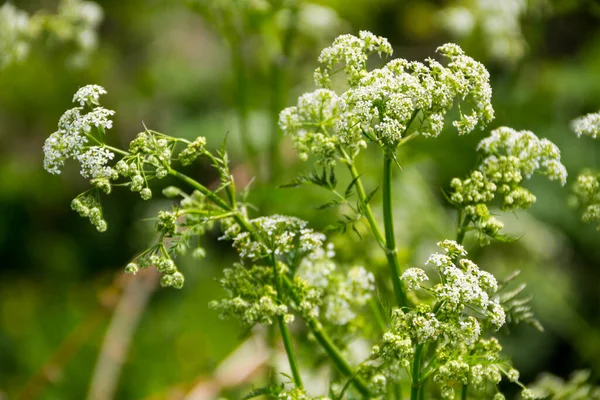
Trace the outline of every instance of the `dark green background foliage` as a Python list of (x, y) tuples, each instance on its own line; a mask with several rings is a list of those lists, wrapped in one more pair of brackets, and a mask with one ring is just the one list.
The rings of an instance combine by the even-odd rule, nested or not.
[[(242, 183), (255, 173), (262, 177), (254, 186), (250, 200), (265, 214), (277, 212), (307, 218), (316, 230), (336, 221), (338, 210), (314, 210), (330, 198), (316, 188), (274, 189), (309, 167), (298, 161), (285, 138), (281, 144), (283, 164), (269, 174), (268, 152), (277, 112), (312, 87), (312, 72), (320, 49), (341, 33), (369, 30), (390, 40), (397, 56), (418, 61), (432, 55), (437, 46), (457, 39), (469, 55), (485, 63), (491, 72), (496, 118), (490, 128), (504, 125), (530, 130), (559, 144), (572, 181), (582, 167), (599, 167), (600, 143), (578, 138), (568, 130), (571, 118), (600, 109), (600, 7), (594, 0), (533, 2), (520, 21), (527, 46), (524, 58), (511, 62), (489, 58), (485, 39), (476, 32), (460, 40), (441, 30), (436, 18), (445, 1), (354, 0), (324, 0), (317, 2), (338, 12), (339, 20), (316, 32), (299, 31), (286, 50), (276, 23), (268, 13), (224, 27), (199, 1), (102, 0), (106, 18), (101, 26), (99, 47), (85, 68), (73, 69), (64, 65), (69, 49), (50, 43), (37, 43), (28, 60), (0, 71), (0, 396), (50, 399), (83, 398), (88, 389), (100, 347), (120, 291), (128, 282), (120, 275), (131, 257), (150, 242), (153, 221), (144, 220), (170, 204), (158, 196), (143, 205), (136, 194), (117, 190), (104, 203), (108, 232), (101, 234), (69, 208), (70, 199), (88, 187), (75, 168), (53, 177), (42, 170), (42, 146), (78, 87), (97, 82), (108, 90), (102, 105), (118, 111), (108, 141), (123, 146), (145, 125), (155, 130), (190, 139), (203, 134), (214, 148), (230, 132), (229, 148), (233, 169)], [(568, 189), (535, 178), (528, 184), (539, 200), (529, 213), (505, 217), (507, 229), (520, 240), (510, 244), (494, 244), (479, 250), (475, 241), (467, 242), (479, 264), (501, 277), (520, 268), (536, 312), (547, 331), (541, 334), (528, 326), (518, 326), (503, 340), (527, 383), (544, 370), (566, 377), (573, 369), (590, 369), (595, 380), (600, 372), (600, 233), (582, 223), (577, 211), (568, 207)], [(221, 321), (206, 304), (221, 293), (214, 279), (234, 259), (228, 244), (217, 240), (217, 231), (207, 239), (208, 257), (197, 262), (187, 258), (179, 263), (187, 278), (183, 290), (159, 289), (152, 294), (133, 337), (118, 384), (116, 398), (180, 398), (240, 344), (243, 331), (235, 321)], [(396, 224), (402, 255), (407, 264), (421, 263), (433, 242), (452, 236), (456, 215), (442, 195), (452, 177), (465, 175), (477, 160), (475, 145), (486, 134), (480, 131), (461, 138), (450, 127), (437, 139), (422, 139), (402, 148), (399, 159), (404, 171), (396, 175)], [(339, 259), (382, 263), (372, 241), (367, 238), (333, 236)], [(215, 171), (200, 163), (186, 172), (207, 185), (216, 178)], [(57, 7), (54, 0), (15, 1), (15, 5), (30, 12)], [(371, 164), (367, 151), (360, 158), (364, 168), (378, 172), (364, 178), (368, 188), (376, 188), (380, 165)], [(252, 170), (240, 134), (250, 136), (260, 168)], [(249, 390), (249, 385), (230, 395), (236, 399)], [(246, 123), (240, 132), (240, 118)]]

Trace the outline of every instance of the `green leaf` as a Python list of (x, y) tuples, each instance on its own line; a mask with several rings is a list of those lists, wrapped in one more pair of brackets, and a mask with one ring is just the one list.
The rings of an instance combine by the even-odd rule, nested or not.
[(360, 175), (358, 175), (351, 181), (345, 192), (344, 197), (344, 198), (348, 198), (351, 195), (354, 188), (356, 184), (360, 178)]
[(334, 200), (336, 199), (332, 200), (319, 206), (313, 207), (318, 210), (323, 210), (336, 207), (343, 203), (342, 202), (341, 200)]
[(257, 388), (252, 390), (252, 391), (242, 398), (242, 400), (246, 400), (265, 395), (272, 395), (276, 394), (272, 387), (263, 387), (261, 388)]
[(367, 195), (365, 200), (365, 204), (368, 204), (372, 199), (377, 191), (379, 187), (380, 186), (377, 186)]

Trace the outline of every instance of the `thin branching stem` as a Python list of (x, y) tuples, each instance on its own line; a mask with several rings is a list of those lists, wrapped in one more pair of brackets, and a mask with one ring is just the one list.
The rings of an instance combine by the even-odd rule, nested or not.
[[(351, 378), (353, 386), (366, 398), (370, 397), (370, 392), (367, 385), (355, 372), (328, 335), (323, 329), (320, 323), (312, 318), (305, 318), (305, 321), (317, 341), (323, 348), (338, 370), (343, 373), (346, 377)], [(169, 173), (199, 191), (212, 201), (219, 207), (225, 211), (236, 211), (238, 210), (231, 210), (230, 206), (222, 199), (210, 190), (193, 179), (173, 169), (169, 169)], [(234, 218), (243, 230), (248, 232), (260, 240), (260, 236), (256, 233), (254, 228), (245, 218), (241, 213), (235, 212)], [(292, 288), (292, 284), (288, 277), (284, 275), (281, 276), (282, 284), (288, 288), (293, 300), (299, 304), (300, 300)]]
[[(283, 316), (278, 316), (278, 324), (288, 359), (295, 386), (299, 388), (303, 387), (303, 385), (297, 360), (295, 354), (289, 330)], [(278, 300), (283, 303), (282, 298), (283, 291), (281, 279), (275, 257), (271, 257), (271, 263), (273, 268)]]

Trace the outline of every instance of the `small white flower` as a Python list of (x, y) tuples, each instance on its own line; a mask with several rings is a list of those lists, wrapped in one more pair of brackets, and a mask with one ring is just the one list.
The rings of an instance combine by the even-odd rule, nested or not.
[(78, 102), (82, 107), (86, 105), (90, 106), (95, 105), (99, 105), (99, 99), (100, 95), (107, 94), (106, 90), (102, 87), (98, 85), (92, 84), (93, 85), (88, 85), (81, 88), (76, 92), (73, 98), (73, 102)]
[(420, 289), (422, 282), (429, 280), (428, 276), (423, 269), (419, 268), (409, 268), (402, 274), (401, 278), (404, 282), (409, 290), (416, 290)]

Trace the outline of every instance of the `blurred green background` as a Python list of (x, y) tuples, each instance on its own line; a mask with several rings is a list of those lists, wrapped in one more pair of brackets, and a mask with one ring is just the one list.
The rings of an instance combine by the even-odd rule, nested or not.
[[(215, 148), (229, 131), (229, 151), (239, 181), (258, 176), (250, 199), (262, 212), (298, 215), (320, 230), (336, 219), (336, 210), (317, 211), (314, 207), (328, 200), (328, 194), (311, 188), (273, 189), (310, 167), (298, 161), (285, 138), (277, 139), (276, 118), (281, 108), (294, 104), (298, 95), (312, 88), (312, 74), (319, 51), (339, 34), (369, 30), (390, 40), (397, 56), (417, 61), (433, 55), (436, 47), (451, 40), (461, 44), (468, 54), (486, 64), (491, 72), (496, 118), (491, 127), (506, 125), (530, 130), (559, 144), (572, 181), (583, 167), (600, 167), (600, 144), (577, 138), (569, 130), (570, 119), (600, 109), (600, 4), (593, 0), (452, 0), (326, 0), (310, 2), (291, 0), (170, 1), (164, 0), (107, 0), (99, 2), (105, 16), (98, 28), (97, 47), (80, 63), (71, 62), (79, 47), (67, 38), (43, 32), (32, 42), (27, 56), (0, 68), (0, 398), (46, 399), (119, 398), (181, 399), (200, 383), (214, 380), (215, 367), (242, 343), (244, 330), (234, 321), (221, 321), (206, 303), (221, 294), (215, 279), (234, 260), (227, 244), (218, 241), (218, 231), (208, 237), (206, 259), (181, 261), (187, 280), (182, 291), (158, 289), (152, 273), (132, 280), (122, 276), (123, 266), (151, 241), (152, 221), (142, 221), (170, 204), (157, 196), (147, 204), (128, 191), (115, 191), (104, 203), (109, 229), (103, 235), (69, 209), (70, 200), (88, 187), (73, 166), (58, 177), (43, 171), (41, 147), (79, 86), (95, 82), (108, 90), (102, 105), (117, 111), (110, 141), (124, 147), (145, 125), (158, 131), (188, 138), (204, 135)], [(502, 337), (526, 383), (545, 370), (566, 378), (574, 369), (590, 369), (596, 382), (600, 371), (600, 233), (581, 222), (578, 211), (568, 207), (569, 189), (536, 178), (528, 184), (539, 199), (529, 214), (505, 215), (507, 230), (521, 239), (511, 244), (496, 244), (480, 249), (475, 241), (468, 243), (480, 265), (504, 277), (519, 268), (545, 333), (521, 325)], [(464, 176), (477, 160), (475, 145), (486, 133), (478, 132), (462, 138), (449, 128), (437, 140), (418, 140), (399, 155), (404, 170), (396, 175), (396, 224), (403, 257), (408, 264), (422, 263), (435, 241), (453, 235), (456, 213), (445, 201), (442, 191), (453, 176)], [(368, 239), (333, 237), (340, 260), (356, 258), (377, 265), (381, 256)], [(11, 4), (29, 14), (57, 12), (58, 0), (17, 0)], [(367, 187), (377, 187), (379, 166), (366, 154), (361, 156)], [(187, 172), (208, 185), (216, 176), (208, 165), (200, 165)], [(237, 399), (251, 386), (246, 382), (226, 393)], [(281, 160), (270, 157), (273, 145), (281, 148)], [(103, 365), (116, 376), (101, 377)]]

